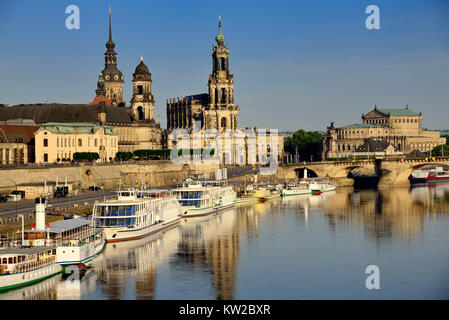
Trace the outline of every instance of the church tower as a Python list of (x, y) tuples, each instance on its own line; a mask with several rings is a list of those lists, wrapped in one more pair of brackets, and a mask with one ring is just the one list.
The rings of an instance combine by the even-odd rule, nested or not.
[(104, 55), (105, 59), (105, 67), (102, 72), (104, 78), (106, 94), (106, 98), (111, 98), (114, 103), (119, 106), (124, 106), (125, 102), (123, 99), (123, 91), (124, 79), (123, 75), (121, 71), (117, 69), (117, 54), (114, 49), (115, 48), (115, 44), (112, 39), (111, 24), (111, 10), (109, 7), (109, 39), (106, 45), (107, 50)]
[(238, 124), (238, 117), (239, 107), (234, 104), (234, 81), (233, 76), (229, 71), (229, 53), (228, 44), (224, 45), (225, 38), (221, 30), (221, 17), (219, 17), (219, 30), (217, 35), (215, 38), (216, 44), (213, 45), (212, 50), (212, 72), (209, 76), (208, 85), (209, 92), (208, 93), (209, 98), (208, 105), (204, 113), (206, 129), (213, 128), (217, 129), (221, 131), (228, 129), (236, 129)]
[(131, 102), (131, 106), (134, 119), (138, 121), (154, 122), (154, 98), (151, 92), (151, 83), (152, 85), (151, 74), (147, 66), (143, 62), (143, 56), (141, 58), (140, 64), (136, 68), (133, 74), (133, 94)]

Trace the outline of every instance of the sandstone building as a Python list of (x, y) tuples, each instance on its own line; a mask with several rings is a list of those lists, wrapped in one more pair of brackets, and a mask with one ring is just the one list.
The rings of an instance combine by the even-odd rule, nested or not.
[[(422, 113), (418, 113), (411, 110), (407, 106), (403, 109), (386, 109), (375, 106), (373, 110), (366, 114), (362, 115), (362, 124), (354, 124), (336, 128), (332, 122), (323, 138), (323, 159), (331, 158), (350, 157), (354, 156), (356, 152), (362, 152), (359, 146), (366, 145), (368, 149), (370, 144), (366, 144), (367, 140), (380, 140), (391, 144), (394, 149), (389, 149), (389, 154), (407, 154), (415, 151), (424, 152), (429, 152), (435, 147), (445, 143), (445, 139), (440, 137), (440, 133), (436, 131), (429, 131), (422, 128)], [(372, 152), (367, 150), (363, 149), (363, 152)], [(385, 152), (388, 148), (384, 146)]]
[(0, 164), (24, 164), (34, 162), (35, 158), (34, 151), (34, 132), (40, 127), (33, 124), (29, 125), (23, 124), (0, 124)]
[[(186, 129), (190, 134), (190, 148), (194, 149), (198, 148), (194, 142), (193, 131), (198, 129), (202, 135), (208, 129), (215, 129), (221, 133), (228, 129), (234, 130), (243, 134), (249, 130), (258, 130), (254, 128), (239, 129), (238, 122), (239, 106), (235, 104), (234, 93), (234, 76), (230, 73), (229, 54), (229, 48), (227, 43), (225, 46), (225, 38), (221, 29), (221, 18), (219, 18), (218, 33), (215, 38), (215, 43), (212, 47), (212, 71), (208, 78), (208, 92), (181, 97), (171, 98), (166, 100), (167, 128), (164, 139), (167, 149), (173, 149), (173, 136), (171, 132), (176, 129)], [(232, 163), (247, 164), (250, 157), (248, 153), (248, 139), (245, 138), (242, 152), (238, 151), (235, 138), (231, 138), (231, 153), (225, 153), (226, 143), (224, 135), (222, 142), (223, 159), (228, 156)], [(263, 141), (258, 136), (256, 145), (265, 144), (268, 156), (274, 148), (271, 145), (271, 138), (268, 131), (266, 137)], [(275, 142), (278, 146), (276, 160), (282, 160), (284, 136), (278, 135)], [(206, 148), (209, 141), (203, 140), (200, 148)], [(256, 156), (258, 163), (260, 159)]]
[(52, 163), (61, 161), (63, 159), (73, 159), (74, 153), (90, 152), (99, 154), (101, 162), (106, 162), (112, 160), (115, 156), (118, 150), (118, 139), (117, 134), (113, 132), (112, 127), (105, 125), (101, 126), (97, 124), (83, 123), (65, 123), (49, 122), (51, 123), (42, 124), (39, 129), (35, 132), (35, 145), (36, 149), (35, 153), (36, 159), (36, 163)]
[(156, 123), (154, 119), (154, 100), (151, 91), (151, 74), (141, 58), (133, 75), (133, 95), (131, 101), (131, 107), (126, 107), (123, 98), (123, 92), (124, 78), (122, 73), (117, 67), (117, 55), (115, 51), (115, 44), (112, 39), (111, 20), (111, 14), (109, 11), (109, 38), (106, 43), (105, 66), (99, 75), (95, 92), (95, 96), (91, 104), (63, 104), (59, 103), (43, 104), (24, 104), (13, 106), (0, 106), (0, 121), (4, 121), (16, 119), (32, 119), (36, 124), (41, 125), (49, 122), (68, 123), (86, 123), (110, 126), (113, 132), (118, 134), (118, 151), (125, 152), (131, 152), (141, 149), (162, 149), (162, 144), (160, 122)]

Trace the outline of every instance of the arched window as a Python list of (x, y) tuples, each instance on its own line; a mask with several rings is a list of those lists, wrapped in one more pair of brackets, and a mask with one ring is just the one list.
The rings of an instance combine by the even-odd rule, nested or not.
[(222, 128), (226, 128), (227, 126), (227, 120), (224, 116), (221, 120), (221, 126)]
[(144, 107), (140, 106), (137, 108), (138, 116), (138, 120), (144, 120), (144, 113), (143, 108)]

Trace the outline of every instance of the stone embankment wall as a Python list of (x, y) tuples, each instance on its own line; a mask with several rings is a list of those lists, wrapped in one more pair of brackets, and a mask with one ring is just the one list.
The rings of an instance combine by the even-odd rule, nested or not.
[(208, 177), (214, 177), (215, 170), (220, 166), (216, 165), (194, 164), (182, 164), (176, 165), (168, 161), (164, 162), (160, 161), (148, 161), (123, 164), (83, 164), (76, 166), (58, 166), (47, 168), (30, 168), (4, 169), (0, 170), (0, 193), (7, 193), (15, 189), (15, 184), (20, 186), (31, 185), (44, 185), (45, 179), (48, 186), (54, 186), (57, 179), (60, 185), (64, 184), (66, 177), (69, 184), (75, 188), (77, 184), (78, 189), (86, 189), (90, 186), (104, 186), (105, 189), (112, 189), (144, 183), (149, 188), (156, 188), (162, 186), (177, 184), (181, 183), (188, 175), (200, 173)]

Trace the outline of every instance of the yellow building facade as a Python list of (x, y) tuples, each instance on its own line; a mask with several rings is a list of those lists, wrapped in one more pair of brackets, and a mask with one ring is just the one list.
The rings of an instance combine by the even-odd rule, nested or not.
[(99, 160), (102, 162), (107, 162), (113, 159), (118, 151), (118, 135), (114, 132), (110, 126), (101, 126), (96, 124), (84, 123), (47, 123), (42, 125), (35, 133), (35, 155), (36, 163), (53, 163), (66, 159), (72, 160), (74, 153), (90, 152), (99, 154)]

